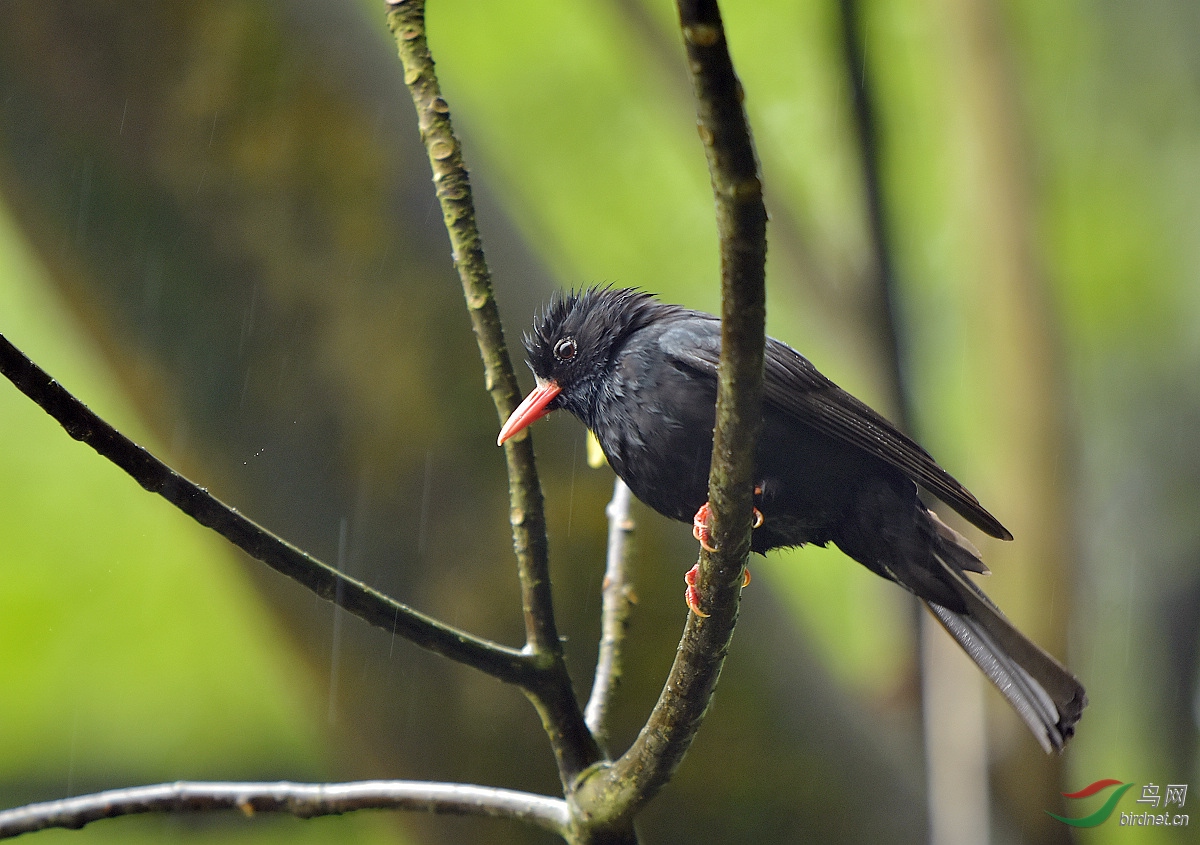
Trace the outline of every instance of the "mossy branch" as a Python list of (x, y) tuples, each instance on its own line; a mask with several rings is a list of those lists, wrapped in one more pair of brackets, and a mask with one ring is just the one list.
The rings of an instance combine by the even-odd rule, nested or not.
[[(453, 130), (449, 106), (442, 95), (425, 33), (425, 5), (423, 0), (389, 0), (388, 24), (396, 41), (406, 84), (417, 112), (420, 134), (427, 151), (437, 195), (473, 329), (484, 366), (485, 383), (502, 423), (520, 403), (521, 395), (507, 347), (478, 228), (470, 183), (459, 141)], [(529, 435), (513, 438), (505, 448), (510, 484), (511, 520), (522, 590), (528, 644), (533, 650), (552, 653), (561, 651), (552, 610), (543, 500)]]
[(711, 699), (735, 626), (743, 569), (749, 552), (753, 501), (753, 465), (755, 442), (760, 425), (765, 327), (765, 288), (766, 214), (749, 127), (742, 104), (743, 93), (730, 57), (716, 0), (679, 0), (677, 5), (698, 107), (699, 132), (707, 154), (715, 200), (720, 246), (722, 290), (722, 348), (719, 367), (716, 423), (709, 490), (712, 536), (717, 552), (701, 552), (699, 583), (709, 617), (690, 615), (670, 675), (650, 718), (631, 748), (614, 763), (595, 767), (576, 791), (576, 809), (586, 808), (598, 824), (606, 817), (616, 823), (634, 814), (669, 781), (695, 736)]
[[(395, 38), (407, 86), (416, 109), (421, 137), (427, 150), (437, 194), (485, 371), (485, 384), (494, 401), (501, 422), (519, 405), (520, 393), (508, 352), (478, 229), (472, 193), (460, 143), (453, 130), (449, 106), (442, 96), (425, 31), (425, 3), (421, 0), (388, 0), (388, 25)], [(564, 785), (570, 784), (581, 770), (601, 759), (602, 753), (587, 727), (567, 674), (552, 607), (543, 498), (535, 464), (531, 437), (527, 434), (510, 439), (505, 445), (509, 481), (511, 525), (521, 587), (528, 649), (543, 660), (549, 673), (536, 688), (525, 687), (538, 710), (554, 750)]]

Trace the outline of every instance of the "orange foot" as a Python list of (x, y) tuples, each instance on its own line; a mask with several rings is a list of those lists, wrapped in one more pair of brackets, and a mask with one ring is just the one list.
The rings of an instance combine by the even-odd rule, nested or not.
[[(685, 582), (687, 586), (685, 592), (685, 602), (691, 611), (699, 617), (706, 618), (710, 615), (702, 610), (700, 604), (700, 594), (696, 584), (699, 573), (699, 564), (697, 563), (685, 574)], [(751, 581), (750, 571), (747, 566), (743, 571), (742, 588), (746, 587)]]
[[(709, 526), (711, 515), (711, 509), (707, 501), (698, 510), (693, 519), (693, 536), (700, 544), (702, 548), (711, 553), (716, 552), (716, 547), (711, 544), (711, 532)], [(756, 529), (762, 526), (765, 517), (756, 506), (753, 510), (753, 519), (752, 528)], [(761, 488), (755, 487), (756, 495), (760, 493)]]

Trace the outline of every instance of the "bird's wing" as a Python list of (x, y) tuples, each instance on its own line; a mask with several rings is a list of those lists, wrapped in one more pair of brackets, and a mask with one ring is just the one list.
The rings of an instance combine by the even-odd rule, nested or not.
[[(894, 466), (989, 535), (1006, 540), (1012, 539), (1011, 533), (959, 482), (937, 464), (926, 451), (867, 405), (840, 388), (816, 369), (808, 360), (785, 344), (768, 337), (765, 353), (764, 380), (764, 400), (803, 424), (862, 449)], [(714, 317), (704, 321), (688, 320), (667, 330), (660, 339), (663, 349), (684, 365), (715, 376), (720, 350), (719, 321)]]

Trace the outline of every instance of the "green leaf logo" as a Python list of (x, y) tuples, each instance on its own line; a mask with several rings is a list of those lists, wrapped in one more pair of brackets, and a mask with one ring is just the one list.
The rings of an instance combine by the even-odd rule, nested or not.
[(1064, 823), (1076, 827), (1095, 827), (1107, 820), (1113, 812), (1119, 800), (1128, 789), (1132, 787), (1133, 783), (1123, 783), (1114, 779), (1104, 779), (1095, 782), (1077, 792), (1069, 793), (1062, 793), (1064, 797), (1072, 799), (1086, 798), (1112, 786), (1118, 786), (1099, 809), (1087, 816), (1075, 818), (1061, 816), (1046, 810), (1047, 814)]

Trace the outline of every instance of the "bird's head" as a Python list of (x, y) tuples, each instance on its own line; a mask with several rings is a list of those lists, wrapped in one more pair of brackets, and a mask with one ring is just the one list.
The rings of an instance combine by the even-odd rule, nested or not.
[(631, 289), (595, 287), (581, 291), (555, 295), (524, 339), (529, 365), (535, 376), (536, 386), (512, 414), (501, 429), (497, 442), (501, 444), (541, 417), (558, 408), (564, 408), (585, 420), (593, 399), (614, 358), (629, 334), (649, 322), (657, 310), (664, 307), (649, 294)]

